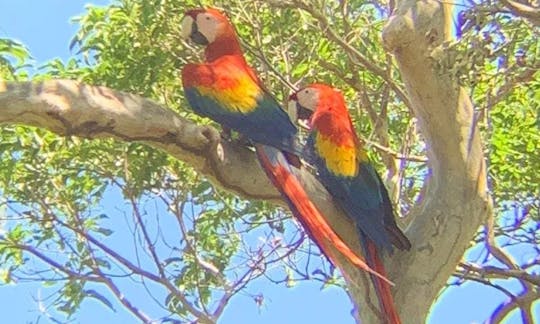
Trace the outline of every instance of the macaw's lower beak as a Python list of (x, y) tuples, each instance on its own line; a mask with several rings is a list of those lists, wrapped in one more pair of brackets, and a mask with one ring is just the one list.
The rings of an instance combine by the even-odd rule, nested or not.
[(208, 40), (198, 29), (197, 23), (195, 19), (190, 15), (186, 15), (182, 22), (182, 28), (181, 32), (182, 38), (186, 39), (190, 39), (196, 44), (205, 46), (209, 44)]
[(301, 105), (295, 100), (296, 98), (291, 96), (292, 100), (289, 101), (288, 112), (289, 116), (293, 123), (297, 124), (304, 128), (309, 129), (309, 120), (314, 112), (306, 108)]
[(200, 32), (198, 30), (196, 22), (194, 22), (192, 26), (192, 31), (190, 37), (193, 42), (199, 45), (201, 45), (205, 46), (209, 44), (209, 42), (207, 38)]
[(304, 107), (298, 103), (297, 106), (297, 112), (298, 124), (302, 127), (309, 130), (311, 128), (310, 124), (311, 116), (313, 115), (313, 111)]
[(309, 120), (311, 117), (313, 113), (313, 111), (304, 107), (298, 103), (297, 104), (297, 113), (298, 119), (305, 120)]

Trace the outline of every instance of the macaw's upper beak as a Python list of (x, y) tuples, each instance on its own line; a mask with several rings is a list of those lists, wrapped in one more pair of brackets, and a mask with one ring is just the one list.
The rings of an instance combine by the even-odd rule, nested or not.
[(201, 45), (207, 45), (209, 44), (208, 40), (198, 29), (196, 18), (197, 18), (198, 12), (194, 10), (187, 11), (182, 21), (181, 28), (181, 35), (183, 39), (191, 39), (195, 43)]

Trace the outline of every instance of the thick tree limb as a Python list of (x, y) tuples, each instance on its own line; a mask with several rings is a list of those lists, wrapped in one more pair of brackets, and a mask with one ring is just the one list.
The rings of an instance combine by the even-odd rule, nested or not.
[[(246, 148), (230, 142), (222, 141), (218, 131), (213, 127), (197, 125), (179, 116), (175, 112), (147, 99), (102, 87), (85, 85), (75, 81), (65, 80), (53, 80), (34, 83), (10, 83), (0, 82), (0, 125), (17, 124), (27, 125), (47, 129), (59, 135), (70, 135), (91, 138), (114, 138), (129, 142), (137, 141), (161, 149), (178, 159), (187, 162), (218, 185), (246, 198), (270, 200), (284, 205), (279, 194), (273, 187), (262, 170), (253, 152)], [(334, 228), (347, 243), (359, 250), (359, 244), (356, 231), (342, 212), (334, 206), (329, 195), (319, 182), (305, 169), (295, 171), (298, 177), (303, 183), (310, 197), (327, 217)]]
[(53, 80), (36, 83), (4, 83), (0, 81), (0, 124), (20, 124), (44, 128), (60, 135), (71, 135), (89, 138), (114, 138), (130, 142), (143, 142), (163, 150), (180, 160), (184, 161), (226, 189), (235, 191), (246, 197), (280, 201), (279, 195), (266, 178), (251, 152), (247, 149), (231, 143), (221, 141), (219, 133), (215, 128), (207, 126), (199, 126), (179, 116), (175, 112), (147, 99), (101, 87), (85, 85), (74, 81), (64, 80)]

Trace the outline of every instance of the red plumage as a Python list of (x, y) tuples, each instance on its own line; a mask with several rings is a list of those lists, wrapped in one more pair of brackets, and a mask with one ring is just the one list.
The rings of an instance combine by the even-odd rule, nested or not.
[[(392, 252), (392, 244), (401, 249), (410, 249), (410, 243), (401, 230), (397, 227), (388, 193), (375, 169), (371, 165), (359, 139), (356, 134), (342, 94), (332, 87), (322, 84), (313, 84), (299, 90), (290, 98), (297, 102), (298, 110), (313, 111), (310, 120), (311, 131), (306, 144), (306, 158), (316, 169), (321, 182), (357, 227), (360, 240), (368, 266), (385, 277), (386, 273), (380, 254), (386, 249)], [(389, 284), (378, 277), (371, 276), (383, 315), (385, 323), (394, 324), (401, 323), (395, 307)]]
[(341, 269), (342, 266), (330, 246), (332, 246), (347, 258), (350, 263), (378, 278), (387, 285), (392, 283), (385, 276), (370, 268), (370, 266), (349, 247), (344, 243), (327, 222), (326, 220), (309, 198), (304, 189), (292, 172), (283, 155), (280, 155), (280, 151), (273, 148), (260, 145), (256, 145), (256, 151), (260, 162), (267, 175), (287, 201), (291, 210), (296, 217), (302, 224), (313, 240), (332, 263)]
[[(312, 238), (332, 263), (341, 268), (331, 246), (348, 258), (350, 262), (359, 268), (385, 280), (385, 278), (368, 267), (365, 261), (346, 245), (331, 227), (309, 198), (301, 184), (291, 171), (291, 161), (298, 161), (298, 157), (290, 158), (301, 151), (291, 141), (298, 131), (272, 96), (266, 91), (253, 71), (246, 63), (234, 28), (223, 14), (214, 9), (197, 9), (186, 12), (186, 16), (191, 17), (186, 23), (190, 29), (190, 39), (205, 46), (205, 61), (201, 64), (187, 64), (182, 73), (182, 78), (187, 99), (197, 113), (214, 119), (221, 124), (241, 132), (259, 145), (255, 145), (258, 158), (268, 176), (287, 202), (294, 215), (298, 218)], [(220, 97), (219, 89), (230, 80), (232, 75), (239, 72), (246, 73), (261, 87), (254, 110), (247, 113), (234, 113), (224, 108), (241, 104), (245, 98), (235, 98), (239, 91)], [(211, 86), (214, 96), (210, 98), (196, 87)], [(220, 103), (220, 98), (229, 101)]]
[(182, 82), (184, 87), (205, 86), (213, 86), (219, 89), (226, 89), (234, 86), (230, 81), (232, 75), (241, 73), (247, 75), (254, 82), (260, 86), (261, 82), (250, 67), (247, 64), (242, 56), (234, 55), (227, 55), (218, 58), (209, 63), (203, 64), (195, 64), (189, 63), (184, 66), (182, 73)]
[[(388, 324), (401, 324), (401, 321), (396, 309), (390, 285), (386, 281), (382, 281), (372, 276), (372, 281), (378, 298), (379, 304), (382, 309), (384, 321)], [(387, 276), (383, 261), (380, 256), (380, 253), (375, 244), (372, 240), (367, 239), (365, 243), (366, 255), (366, 259), (369, 266), (378, 273), (386, 277)]]

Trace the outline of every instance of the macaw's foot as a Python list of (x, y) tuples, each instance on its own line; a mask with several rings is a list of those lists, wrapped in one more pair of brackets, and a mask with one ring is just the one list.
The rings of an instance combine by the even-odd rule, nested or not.
[(289, 164), (299, 169), (302, 167), (302, 162), (300, 158), (296, 155), (292, 153), (288, 152), (283, 152)]
[(225, 141), (231, 141), (232, 139), (232, 132), (230, 128), (222, 127), (221, 138)]
[(251, 141), (245, 136), (241, 134), (240, 134), (238, 138), (238, 142), (240, 145), (247, 146), (251, 146), (253, 145)]

